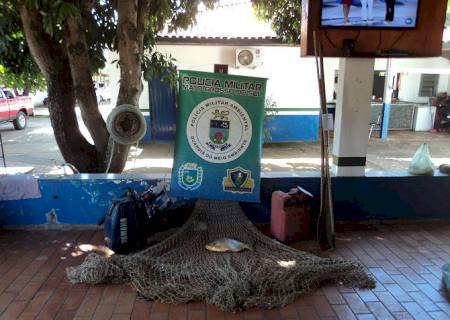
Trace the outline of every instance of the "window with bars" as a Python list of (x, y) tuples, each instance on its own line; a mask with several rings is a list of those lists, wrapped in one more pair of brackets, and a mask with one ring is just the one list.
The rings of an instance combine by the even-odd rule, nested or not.
[(419, 92), (419, 97), (429, 97), (436, 96), (439, 78), (439, 74), (422, 74), (421, 77)]

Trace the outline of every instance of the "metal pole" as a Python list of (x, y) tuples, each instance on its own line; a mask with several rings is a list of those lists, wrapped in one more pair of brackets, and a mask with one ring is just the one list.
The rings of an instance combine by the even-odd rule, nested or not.
[(389, 122), (390, 114), (392, 99), (393, 86), (391, 82), (392, 80), (392, 63), (391, 58), (388, 58), (387, 61), (385, 81), (384, 96), (382, 111), (381, 116), (381, 124), (380, 137), (382, 140), (386, 140), (388, 136)]
[(3, 145), (1, 133), (0, 131), (0, 144), (2, 156), (3, 161), (3, 165), (6, 170), (6, 163), (4, 150)]
[(335, 242), (334, 219), (332, 198), (331, 183), (329, 164), (329, 142), (328, 113), (326, 105), (325, 76), (324, 71), (322, 45), (321, 40), (314, 31), (314, 43), (316, 66), (320, 97), (320, 115), (319, 120), (321, 144), (321, 204), (317, 227), (318, 236), (318, 240), (321, 247), (323, 249), (335, 248)]

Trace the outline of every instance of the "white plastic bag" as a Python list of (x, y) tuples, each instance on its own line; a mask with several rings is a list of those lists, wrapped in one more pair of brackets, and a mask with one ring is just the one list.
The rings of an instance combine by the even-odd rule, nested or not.
[(427, 143), (423, 143), (416, 152), (409, 166), (408, 171), (410, 174), (417, 175), (434, 175), (434, 165), (431, 159)]

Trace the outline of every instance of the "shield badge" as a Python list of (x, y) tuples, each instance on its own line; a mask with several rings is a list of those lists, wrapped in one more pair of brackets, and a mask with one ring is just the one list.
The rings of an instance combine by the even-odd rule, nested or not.
[(241, 187), (246, 181), (248, 177), (248, 172), (246, 172), (242, 170), (239, 168), (238, 170), (230, 172), (230, 177), (233, 183), (237, 188), (241, 188)]
[(187, 186), (191, 186), (195, 184), (198, 179), (198, 171), (195, 169), (184, 169), (183, 172), (182, 177), (183, 183)]
[(185, 190), (194, 190), (200, 187), (202, 182), (203, 172), (203, 168), (198, 166), (196, 163), (186, 163), (179, 167), (178, 174), (178, 183), (181, 188)]
[(225, 192), (240, 193), (252, 193), (254, 188), (254, 179), (251, 178), (251, 170), (246, 170), (239, 166), (235, 168), (231, 169), (227, 169), (227, 176), (223, 178), (223, 187)]
[(210, 126), (209, 135), (211, 142), (212, 142), (219, 145), (224, 144), (227, 142), (229, 137), (230, 121), (226, 120), (210, 120)]

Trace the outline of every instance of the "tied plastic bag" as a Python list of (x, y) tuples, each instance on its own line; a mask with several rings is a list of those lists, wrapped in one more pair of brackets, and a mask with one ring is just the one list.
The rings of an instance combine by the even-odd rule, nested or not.
[(434, 165), (431, 159), (427, 143), (423, 143), (416, 152), (409, 166), (408, 171), (410, 174), (417, 175), (434, 175)]

